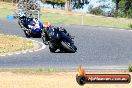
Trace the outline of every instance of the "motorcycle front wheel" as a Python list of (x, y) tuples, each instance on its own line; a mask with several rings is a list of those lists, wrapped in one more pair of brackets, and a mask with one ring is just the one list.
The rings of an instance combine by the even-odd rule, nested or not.
[(46, 41), (46, 38), (44, 33), (42, 33), (41, 36), (42, 40), (45, 45), (48, 45), (48, 41)]
[(27, 38), (30, 38), (31, 36), (29, 32), (29, 30), (23, 30)]
[(62, 40), (61, 44), (65, 51), (71, 53), (75, 53), (77, 49), (75, 45), (71, 45), (71, 44), (67, 42), (63, 42)]
[(50, 43), (49, 44), (49, 48), (50, 52), (55, 53), (55, 51), (58, 49)]

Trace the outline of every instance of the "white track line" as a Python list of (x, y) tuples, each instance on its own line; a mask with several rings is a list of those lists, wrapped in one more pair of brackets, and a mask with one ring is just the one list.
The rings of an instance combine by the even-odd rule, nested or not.
[(41, 42), (35, 41), (33, 42), (36, 42), (41, 45), (41, 48), (34, 50), (32, 51), (38, 51), (42, 50), (46, 48), (46, 45)]
[(27, 52), (34, 52), (31, 50), (29, 51)]
[(0, 55), (1, 56), (3, 57), (7, 55)]
[(12, 53), (7, 54), (10, 56), (14, 54)]
[(22, 53), (19, 52), (14, 53), (18, 55)]

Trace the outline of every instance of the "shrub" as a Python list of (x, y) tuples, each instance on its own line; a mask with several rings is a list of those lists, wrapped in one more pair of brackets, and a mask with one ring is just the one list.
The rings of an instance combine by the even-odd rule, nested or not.
[(103, 10), (99, 7), (94, 8), (90, 9), (89, 13), (92, 14), (99, 15), (103, 15)]
[(128, 67), (128, 71), (131, 72), (132, 72), (132, 65), (129, 65)]
[(129, 27), (132, 28), (132, 24), (129, 24)]

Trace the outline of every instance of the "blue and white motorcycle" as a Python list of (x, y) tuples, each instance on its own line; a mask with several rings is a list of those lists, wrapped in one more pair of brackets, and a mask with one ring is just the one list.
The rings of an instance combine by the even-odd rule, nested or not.
[(36, 18), (31, 18), (24, 16), (20, 16), (18, 19), (18, 23), (19, 25), (23, 30), (27, 38), (32, 37), (41, 37), (43, 25), (43, 23), (42, 23)]

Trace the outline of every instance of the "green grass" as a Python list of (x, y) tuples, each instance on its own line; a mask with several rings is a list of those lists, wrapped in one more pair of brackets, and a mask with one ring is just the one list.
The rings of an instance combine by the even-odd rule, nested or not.
[(0, 13), (1, 11), (0, 15), (0, 19), (1, 18), (7, 19), (5, 18), (9, 15), (13, 15), (13, 10), (5, 8), (0, 8)]
[[(83, 19), (83, 23), (84, 25), (97, 26), (104, 26), (109, 27), (124, 28), (131, 28), (127, 25), (131, 23), (132, 23), (132, 20), (131, 19), (119, 18), (101, 17), (103, 16), (91, 16), (93, 15), (86, 16), (86, 14), (83, 18), (85, 19)], [(43, 13), (43, 14), (40, 19), (43, 21), (48, 21), (52, 23), (59, 23), (63, 24), (61, 23), (68, 24), (82, 24), (82, 16), (76, 15), (67, 15), (63, 14), (62, 16), (62, 14), (60, 15), (53, 13)]]
[(79, 18), (78, 17), (78, 16), (67, 15), (63, 15), (59, 14), (60, 15), (56, 14), (48, 13), (44, 13), (44, 15), (42, 15), (40, 19), (43, 21), (48, 21), (52, 23), (58, 23), (71, 24), (79, 24), (81, 19)]

